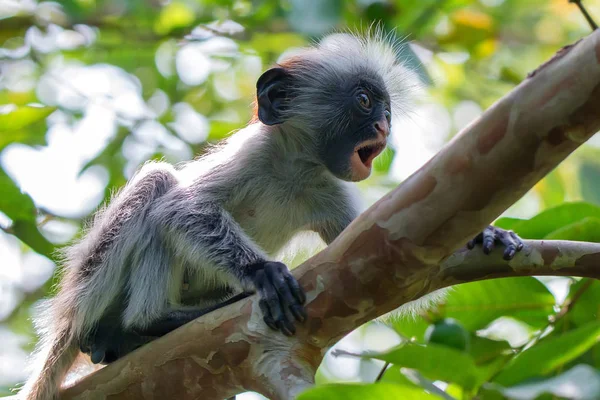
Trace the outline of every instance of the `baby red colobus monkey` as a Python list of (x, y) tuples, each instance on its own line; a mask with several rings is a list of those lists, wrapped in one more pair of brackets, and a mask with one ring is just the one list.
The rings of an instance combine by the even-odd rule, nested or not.
[[(402, 64), (397, 46), (381, 34), (333, 34), (322, 40), (319, 44), (295, 53), (264, 73), (257, 82), (256, 115), (248, 126), (229, 137), (223, 144), (198, 159), (176, 167), (163, 162), (146, 163), (106, 207), (98, 212), (85, 237), (67, 249), (64, 274), (58, 294), (49, 301), (37, 324), (42, 333), (33, 374), (21, 392), (27, 400), (55, 400), (62, 380), (80, 352), (90, 353), (93, 363), (109, 362), (207, 312), (255, 292), (260, 296), (260, 305), (266, 325), (287, 335), (295, 334), (295, 321), (305, 320), (305, 293), (285, 265), (271, 258), (299, 231), (312, 229), (329, 245), (360, 212), (352, 183), (369, 177), (374, 159), (386, 148), (393, 114), (403, 114), (410, 103), (410, 93), (415, 84), (415, 75)], [(487, 253), (497, 240), (506, 246), (505, 257), (510, 258), (523, 246), (516, 235), (490, 227), (479, 236)]]

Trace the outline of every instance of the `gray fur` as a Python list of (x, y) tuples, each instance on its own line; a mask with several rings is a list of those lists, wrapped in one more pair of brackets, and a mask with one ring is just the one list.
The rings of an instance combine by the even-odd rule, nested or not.
[(54, 399), (60, 382), (74, 355), (78, 340), (90, 332), (115, 299), (125, 297), (126, 302), (122, 320), (125, 327), (143, 327), (168, 310), (182, 306), (181, 287), (185, 270), (190, 272), (190, 292), (197, 294), (197, 305), (210, 305), (220, 300), (210, 295), (217, 288), (253, 289), (242, 279), (244, 266), (272, 258), (297, 232), (311, 230), (318, 232), (326, 243), (330, 243), (359, 213), (359, 203), (352, 185), (335, 177), (325, 168), (318, 155), (323, 138), (316, 134), (316, 127), (324, 120), (336, 122), (338, 128), (345, 123), (343, 111), (328, 108), (329, 96), (335, 96), (334, 87), (323, 84), (359, 74), (371, 74), (384, 82), (396, 111), (400, 108), (410, 86), (407, 82), (408, 71), (398, 63), (395, 49), (378, 36), (361, 39), (348, 35), (334, 35), (324, 41), (323, 45), (305, 51), (302, 56), (306, 63), (296, 65), (298, 94), (287, 116), (289, 122), (271, 127), (255, 122), (234, 134), (221, 145), (201, 158), (176, 168), (163, 162), (147, 163), (104, 210), (100, 211), (83, 239), (68, 249), (65, 262), (67, 269), (58, 294), (51, 304), (51, 313), (58, 326), (43, 322), (42, 360), (23, 392), (28, 400)]

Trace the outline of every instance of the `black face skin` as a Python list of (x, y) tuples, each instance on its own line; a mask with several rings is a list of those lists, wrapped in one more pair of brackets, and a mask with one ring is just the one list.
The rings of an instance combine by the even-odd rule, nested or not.
[[(369, 174), (372, 160), (384, 149), (391, 125), (391, 119), (390, 98), (383, 84), (378, 78), (364, 77), (354, 82), (348, 82), (338, 89), (338, 95), (334, 97), (335, 106), (346, 110), (345, 114), (348, 119), (345, 124), (333, 122), (324, 126), (328, 133), (322, 136), (329, 138), (322, 148), (322, 159), (329, 170), (340, 179), (355, 181), (365, 179)], [(366, 142), (373, 144), (364, 148), (360, 153), (355, 155), (357, 148)], [(362, 170), (357, 171), (357, 162), (363, 164), (367, 163)]]
[[(317, 136), (323, 140), (319, 147), (319, 157), (328, 170), (338, 178), (349, 181), (360, 181), (369, 176), (373, 159), (384, 150), (391, 125), (390, 97), (381, 78), (366, 71), (360, 74), (356, 73), (349, 77), (341, 77), (335, 81), (324, 84), (320, 95), (309, 105), (300, 105), (304, 110), (314, 109), (313, 118), (313, 129), (318, 129)], [(283, 117), (288, 103), (293, 102), (295, 97), (291, 90), (293, 78), (284, 68), (272, 68), (264, 73), (257, 83), (258, 117), (265, 125), (275, 125), (285, 122)]]

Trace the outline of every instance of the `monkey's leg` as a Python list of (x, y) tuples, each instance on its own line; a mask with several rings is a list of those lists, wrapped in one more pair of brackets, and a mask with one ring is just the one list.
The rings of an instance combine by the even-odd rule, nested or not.
[(122, 301), (116, 301), (97, 324), (94, 330), (85, 338), (80, 341), (80, 350), (84, 353), (89, 354), (92, 362), (95, 364), (101, 363), (106, 364), (110, 363), (154, 339), (154, 337), (144, 337), (133, 331), (124, 329), (121, 322), (122, 305)]
[(144, 328), (139, 328), (134, 331), (144, 337), (157, 337), (162, 336), (201, 316), (250, 296), (255, 293), (249, 292), (245, 292), (236, 295), (223, 302), (207, 308), (197, 309), (188, 309), (170, 310), (162, 317), (154, 321), (148, 326)]
[(115, 329), (105, 325), (98, 328), (98, 335), (94, 336), (88, 343), (84, 351), (82, 346), (82, 351), (90, 355), (91, 361), (95, 364), (109, 364), (157, 338), (158, 337), (144, 336), (130, 330), (126, 331), (119, 327)]
[(147, 328), (129, 329), (123, 329), (118, 312), (113, 312), (108, 314), (101, 320), (96, 329), (81, 345), (81, 351), (90, 355), (92, 362), (106, 364), (113, 362), (140, 347), (203, 315), (252, 295), (251, 291), (235, 295), (223, 302), (207, 308), (195, 309), (171, 310), (162, 317), (154, 321)]

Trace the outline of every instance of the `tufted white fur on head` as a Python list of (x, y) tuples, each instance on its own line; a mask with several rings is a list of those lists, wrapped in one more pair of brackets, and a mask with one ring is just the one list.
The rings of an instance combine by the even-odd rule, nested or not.
[[(360, 74), (366, 71), (375, 74), (381, 78), (390, 97), (392, 111), (392, 115), (401, 116), (409, 113), (414, 103), (414, 93), (423, 87), (416, 72), (409, 68), (404, 61), (405, 57), (402, 52), (404, 42), (394, 36), (392, 32), (385, 34), (381, 28), (375, 27), (362, 32), (350, 32), (334, 33), (324, 37), (321, 41), (310, 47), (287, 53), (279, 62), (283, 66), (291, 62), (293, 69), (304, 70), (303, 90), (313, 86), (305, 83), (319, 83), (318, 87), (322, 85), (328, 78)], [(294, 65), (297, 59), (308, 61), (300, 66)]]

